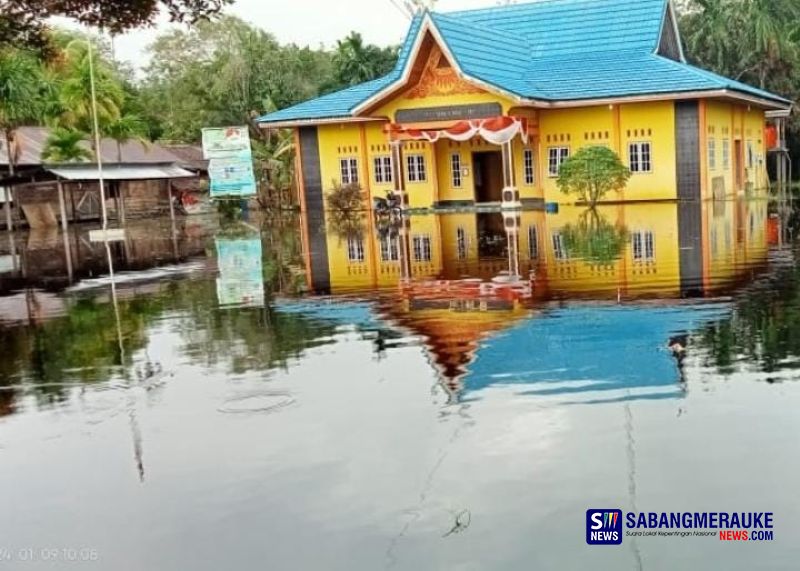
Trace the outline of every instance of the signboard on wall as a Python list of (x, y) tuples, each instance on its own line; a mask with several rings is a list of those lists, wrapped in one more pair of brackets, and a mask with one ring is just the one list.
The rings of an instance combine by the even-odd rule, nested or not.
[(479, 104), (473, 104), (431, 107), (407, 109), (401, 109), (396, 112), (395, 119), (397, 123), (414, 123), (432, 121), (442, 121), (457, 120), (480, 119), (502, 116), (502, 106), (498, 103), (481, 103)]
[(257, 192), (256, 182), (252, 162), (252, 154), (248, 128), (244, 126), (218, 128), (206, 128), (202, 130), (203, 156), (209, 161), (210, 194), (211, 198), (254, 196)]

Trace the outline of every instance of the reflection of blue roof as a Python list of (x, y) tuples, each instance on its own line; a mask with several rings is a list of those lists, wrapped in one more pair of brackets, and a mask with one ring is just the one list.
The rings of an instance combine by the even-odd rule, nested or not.
[(278, 312), (290, 314), (297, 314), (310, 319), (329, 321), (342, 325), (353, 325), (359, 327), (373, 327), (381, 322), (374, 315), (371, 305), (365, 302), (337, 300), (326, 300), (322, 299), (312, 300), (296, 300), (285, 299), (275, 301), (274, 306)]
[[(673, 307), (576, 307), (557, 310), (531, 319), (503, 333), (488, 339), (479, 350), (464, 380), (464, 391), (476, 391), (495, 385), (524, 385), (525, 394), (571, 396), (570, 401), (581, 395), (584, 403), (587, 396), (598, 401), (624, 400), (628, 398), (659, 398), (675, 396), (679, 393), (677, 364), (667, 346), (672, 336), (693, 331), (704, 323), (718, 318), (727, 312), (727, 305), (705, 304)], [(607, 395), (596, 399), (598, 394)]]
[[(430, 13), (430, 21), (463, 72), (473, 78), (519, 97), (545, 101), (562, 101), (640, 95), (727, 89), (786, 105), (790, 102), (773, 94), (656, 54), (663, 26), (668, 25), (666, 0), (545, 0), (537, 2), (442, 14)], [(418, 15), (412, 22), (394, 69), (384, 77), (263, 116), (260, 121), (271, 122), (349, 117), (357, 106), (401, 78), (410, 60), (424, 17)]]

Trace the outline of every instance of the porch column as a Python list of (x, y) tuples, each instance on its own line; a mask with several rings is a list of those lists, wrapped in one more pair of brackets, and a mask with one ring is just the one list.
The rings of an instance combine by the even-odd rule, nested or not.
[(410, 219), (401, 213), (400, 218), (398, 232), (398, 245), (400, 261), (401, 281), (410, 281), (412, 277), (410, 234)]
[(504, 225), (507, 237), (508, 253), (508, 269), (510, 277), (517, 279), (520, 277), (519, 246), (519, 231), (521, 224), (521, 217), (519, 213), (503, 213)]
[(512, 141), (501, 144), (504, 187), (502, 193), (502, 209), (516, 209), (521, 208), (521, 203), (519, 197), (519, 191), (515, 185), (515, 172)]
[(393, 192), (400, 198), (400, 205), (403, 210), (408, 209), (408, 196), (405, 188), (405, 184), (402, 145), (402, 141), (390, 141), (391, 155), (392, 178), (394, 186)]

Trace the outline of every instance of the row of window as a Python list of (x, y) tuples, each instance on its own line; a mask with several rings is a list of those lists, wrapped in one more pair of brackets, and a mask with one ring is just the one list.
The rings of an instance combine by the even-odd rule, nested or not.
[[(631, 245), (631, 253), (634, 262), (643, 263), (653, 263), (655, 259), (655, 240), (653, 231), (636, 231), (630, 233)], [(427, 235), (414, 235), (412, 239), (413, 258), (415, 262), (430, 262), (432, 258), (432, 244), (431, 237)], [(379, 241), (381, 261), (386, 262), (399, 261), (400, 257), (398, 243), (396, 239), (387, 236)], [(355, 236), (348, 238), (348, 258), (350, 262), (361, 263), (365, 261), (364, 243), (363, 238)], [(560, 261), (565, 261), (569, 259), (569, 255), (564, 243), (563, 235), (555, 231), (552, 235), (552, 243), (554, 258)], [(468, 250), (467, 235), (464, 227), (457, 227), (456, 232), (457, 259), (462, 262), (467, 259)], [(534, 226), (528, 226), (528, 253), (530, 259), (539, 259), (539, 245), (538, 228)]]
[[(653, 169), (652, 164), (652, 142), (642, 141), (640, 142), (631, 142), (628, 146), (628, 164), (632, 173), (636, 174), (647, 173), (651, 173)], [(561, 166), (570, 156), (570, 147), (548, 147), (548, 175), (551, 177), (557, 177), (559, 173)]]
[[(632, 173), (652, 173), (652, 143), (645, 141), (628, 143), (628, 164)], [(406, 177), (408, 182), (427, 182), (427, 168), (424, 154), (411, 154), (406, 156)], [(373, 158), (374, 179), (377, 184), (393, 183), (393, 178), (391, 156), (378, 156)], [(557, 177), (561, 166), (570, 157), (570, 147), (548, 147), (548, 176)], [(340, 158), (341, 180), (343, 184), (358, 183), (358, 160), (354, 158)], [(523, 183), (529, 186), (535, 184), (535, 164), (534, 151), (526, 147), (523, 151)], [(461, 188), (463, 183), (463, 166), (460, 153), (453, 153), (450, 157), (450, 168), (451, 184), (453, 188)], [(709, 164), (712, 169), (716, 168), (716, 141), (712, 139), (709, 142)], [(723, 168), (728, 168), (730, 157), (729, 141), (723, 141)]]
[[(717, 160), (717, 140), (713, 138), (709, 138), (707, 143), (708, 163), (708, 168), (712, 171), (717, 170), (718, 165)], [(725, 170), (729, 169), (731, 165), (731, 144), (729, 139), (723, 139), (721, 142), (721, 168)], [(756, 164), (756, 153), (753, 141), (747, 141), (746, 146), (747, 150), (746, 163), (747, 168), (754, 168)]]
[[(418, 154), (406, 155), (406, 177), (408, 182), (427, 182), (427, 167), (424, 155)], [(392, 159), (390, 155), (373, 157), (374, 181), (378, 184), (393, 183)], [(358, 159), (348, 157), (340, 159), (340, 176), (342, 184), (354, 184), (359, 182), (358, 167)], [(450, 159), (451, 184), (453, 188), (461, 188), (463, 183), (463, 167), (460, 153), (452, 153)], [(535, 181), (534, 155), (532, 149), (523, 149), (523, 177), (525, 185), (533, 185)]]

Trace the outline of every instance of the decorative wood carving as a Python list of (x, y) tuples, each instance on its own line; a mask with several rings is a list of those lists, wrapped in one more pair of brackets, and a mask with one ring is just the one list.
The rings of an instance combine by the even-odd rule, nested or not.
[(440, 50), (434, 49), (431, 53), (425, 68), (417, 85), (413, 87), (406, 93), (406, 97), (410, 99), (452, 95), (485, 93), (483, 90), (460, 78)]

